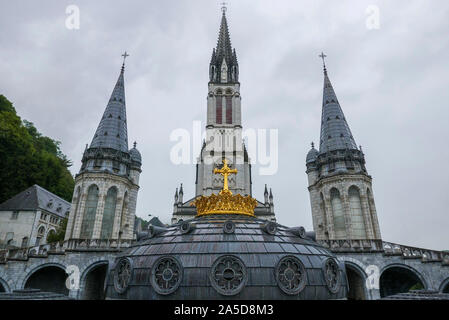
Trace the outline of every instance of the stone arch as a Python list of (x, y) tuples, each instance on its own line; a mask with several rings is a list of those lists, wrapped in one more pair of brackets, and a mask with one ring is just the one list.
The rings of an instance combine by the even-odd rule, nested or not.
[(46, 229), (45, 225), (41, 224), (37, 229), (38, 230), (37, 233), (35, 245), (38, 246), (42, 244), (42, 239), (46, 239), (46, 233), (47, 229)]
[(354, 239), (366, 239), (366, 229), (362, 206), (360, 189), (356, 185), (351, 185), (348, 189), (348, 196), (349, 206), (351, 218), (351, 233)]
[(86, 300), (104, 300), (105, 296), (105, 283), (109, 269), (109, 260), (100, 260), (93, 263), (86, 267), (81, 275), (80, 280), (80, 286), (79, 299)]
[(346, 236), (346, 231), (345, 216), (343, 204), (340, 192), (337, 188), (334, 187), (330, 189), (330, 197), (332, 212), (335, 238), (340, 239), (344, 239)]
[(407, 265), (403, 264), (396, 263), (394, 264), (390, 264), (386, 266), (381, 270), (380, 275), (379, 284), (380, 294), (381, 298), (399, 293), (407, 292), (413, 289), (425, 289), (428, 287), (426, 282), (422, 275), (415, 269)]
[(118, 188), (115, 186), (113, 186), (108, 189), (105, 200), (101, 228), (100, 239), (110, 239), (112, 238), (115, 215), (117, 203)]
[(28, 288), (39, 289), (42, 291), (46, 292), (61, 293), (59, 294), (69, 295), (69, 290), (66, 286), (67, 275), (65, 266), (59, 263), (46, 263), (37, 266), (26, 273), (26, 277), (24, 278), (20, 287), (22, 289)]
[(446, 278), (441, 284), (439, 290), (442, 293), (448, 293), (449, 295), (449, 278)]
[(0, 293), (5, 292), (10, 292), (10, 289), (8, 283), (4, 279), (0, 278)]
[(367, 300), (368, 298), (366, 283), (367, 275), (363, 268), (362, 268), (357, 264), (350, 261), (344, 261), (346, 270), (346, 274), (348, 281), (348, 297), (347, 295), (348, 300)]
[(85, 239), (91, 239), (93, 235), (93, 229), (95, 221), (96, 213), (99, 200), (99, 187), (95, 184), (91, 184), (88, 188), (87, 197), (85, 205), (85, 210), (81, 226), (80, 238)]

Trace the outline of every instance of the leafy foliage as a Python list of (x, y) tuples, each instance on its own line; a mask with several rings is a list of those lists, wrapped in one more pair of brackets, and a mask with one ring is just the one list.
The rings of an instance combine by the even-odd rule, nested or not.
[(72, 164), (60, 150), (60, 142), (42, 135), (35, 127), (32, 122), (24, 121), (18, 116), (12, 103), (4, 96), (0, 94), (0, 199), (0, 204), (18, 193), (35, 184), (37, 184), (68, 201), (71, 201), (74, 185), (74, 181), (73, 177), (68, 169)]
[(66, 218), (64, 218), (60, 226), (55, 233), (49, 233), (47, 237), (47, 243), (53, 243), (57, 242), (64, 241), (67, 225), (68, 219)]

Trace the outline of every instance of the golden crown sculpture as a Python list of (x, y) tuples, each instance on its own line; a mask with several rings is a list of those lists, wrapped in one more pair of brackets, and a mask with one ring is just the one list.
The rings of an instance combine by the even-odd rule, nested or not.
[(224, 183), (223, 188), (218, 195), (213, 194), (210, 196), (200, 196), (191, 204), (197, 207), (197, 216), (216, 214), (240, 214), (254, 217), (254, 210), (257, 205), (257, 201), (253, 198), (249, 196), (243, 197), (241, 194), (233, 195), (228, 186), (228, 175), (237, 173), (237, 169), (231, 169), (228, 167), (226, 159), (224, 159), (222, 169), (214, 169), (214, 174), (220, 173), (224, 178)]

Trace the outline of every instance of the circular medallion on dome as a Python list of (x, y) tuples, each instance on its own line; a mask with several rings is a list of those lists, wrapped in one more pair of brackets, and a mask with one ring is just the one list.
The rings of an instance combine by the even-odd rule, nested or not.
[(281, 259), (277, 265), (275, 271), (275, 275), (277, 283), (281, 290), (287, 294), (291, 295), (295, 295), (299, 293), (303, 290), (306, 285), (307, 281), (306, 271), (304, 266), (301, 261), (297, 258), (293, 256), (286, 256)]
[(325, 261), (323, 269), (324, 277), (328, 288), (330, 292), (335, 293), (339, 291), (341, 278), (340, 275), (340, 270), (337, 263), (334, 259), (330, 258)]
[(246, 268), (243, 262), (238, 258), (234, 256), (222, 256), (216, 260), (212, 266), (210, 274), (210, 280), (212, 285), (217, 291), (219, 293), (223, 295), (230, 296), (238, 294), (242, 290), (246, 284), (247, 280), (247, 273)]
[(179, 229), (182, 234), (187, 234), (193, 230), (193, 226), (190, 222), (186, 221), (184, 221), (179, 225)]
[(235, 225), (233, 221), (229, 220), (226, 220), (223, 225), (223, 229), (224, 233), (229, 234), (231, 234), (235, 232)]
[(151, 283), (153, 287), (156, 292), (162, 295), (167, 295), (172, 293), (177, 290), (182, 279), (182, 272), (183, 270), (181, 264), (177, 260), (172, 257), (162, 257), (157, 260), (153, 266), (151, 276)]
[(121, 258), (118, 262), (115, 268), (114, 277), (113, 279), (114, 285), (115, 290), (119, 293), (124, 293), (127, 289), (131, 280), (132, 272), (132, 268), (131, 261), (127, 258)]

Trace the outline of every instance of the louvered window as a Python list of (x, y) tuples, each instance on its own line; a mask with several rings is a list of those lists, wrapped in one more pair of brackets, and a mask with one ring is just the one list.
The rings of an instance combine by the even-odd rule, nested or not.
[(227, 96), (226, 99), (226, 124), (232, 124), (232, 98), (231, 96)]
[(222, 124), (222, 96), (217, 96), (216, 99), (216, 123), (218, 124)]

